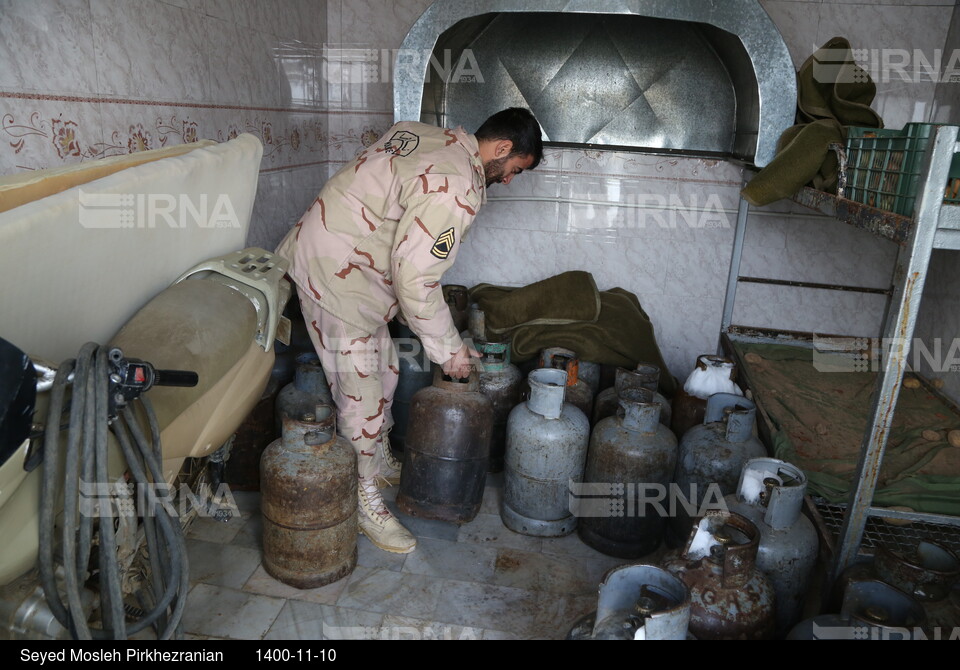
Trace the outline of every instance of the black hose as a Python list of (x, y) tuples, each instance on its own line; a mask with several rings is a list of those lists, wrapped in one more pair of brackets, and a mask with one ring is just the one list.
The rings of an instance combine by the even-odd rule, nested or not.
[[(169, 639), (177, 631), (186, 602), (186, 595), (189, 589), (189, 575), (185, 540), (179, 520), (166, 514), (156, 514), (156, 518), (161, 528), (172, 567), (171, 580), (167, 587), (176, 587), (181, 595), (175, 604), (165, 633), (159, 639)], [(141, 454), (155, 482), (165, 482), (162, 471), (162, 452), (159, 433), (159, 426), (150, 401), (146, 398), (141, 398), (142, 405), (147, 415), (151, 431), (152, 444), (147, 442), (134, 418), (133, 412), (128, 406), (124, 410), (124, 417), (140, 448)]]
[[(100, 505), (99, 523), (100, 539), (99, 565), (101, 577), (101, 590), (106, 589), (106, 598), (101, 593), (101, 607), (105, 628), (110, 630), (114, 639), (126, 639), (120, 569), (116, 553), (113, 549), (116, 545), (113, 511), (109, 503)], [(108, 394), (110, 370), (108, 364), (106, 348), (100, 347), (97, 351), (95, 373), (92, 378), (92, 383), (95, 387), (94, 399), (95, 433), (95, 447), (96, 481), (106, 484), (109, 480), (107, 469), (108, 455), (107, 421), (100, 419), (109, 416)], [(118, 509), (117, 514), (123, 514), (123, 510)]]
[[(177, 545), (175, 536), (182, 536), (179, 520), (171, 517), (157, 504), (141, 510), (145, 524), (155, 522), (159, 525), (164, 537), (168, 538), (168, 546), (182, 547), (184, 555), (173, 549), (164, 550), (158, 546), (152, 547), (148, 544), (152, 570), (160, 572), (168, 571), (175, 577), (170, 579), (162, 595), (149, 613), (138, 622), (130, 627), (130, 634), (138, 632), (158, 619), (177, 595), (180, 584), (179, 572), (185, 572), (185, 545)], [(135, 420), (128, 413), (128, 407), (124, 412), (123, 421), (117, 421), (114, 430), (123, 451), (134, 480), (144, 482), (148, 480), (141, 458), (143, 450), (138, 443), (139, 453), (135, 453), (129, 432), (137, 433)], [(165, 552), (169, 557), (169, 566), (155, 564)], [(156, 501), (148, 495), (143, 498), (149, 504)], [(182, 590), (180, 600), (185, 599), (186, 590)]]
[(96, 344), (88, 343), (82, 347), (77, 359), (71, 403), (71, 418), (67, 444), (64, 477), (64, 511), (62, 523), (62, 550), (67, 606), (72, 614), (73, 634), (77, 639), (88, 640), (93, 639), (83, 612), (81, 596), (82, 577), (86, 572), (85, 565), (83, 571), (78, 573), (77, 539), (80, 490), (79, 484), (80, 470), (80, 449), (79, 442), (87, 428), (86, 422), (87, 402), (91, 401), (92, 381), (91, 360), (96, 348)]
[[(41, 484), (39, 534), (39, 554), (38, 565), (41, 584), (51, 611), (64, 628), (72, 630), (70, 615), (61, 599), (56, 580), (56, 571), (53, 558), (56, 503), (58, 499), (58, 488), (56, 484), (60, 469), (59, 437), (60, 431), (47, 429), (44, 436), (44, 452)], [(59, 425), (64, 403), (64, 397), (68, 378), (75, 368), (75, 359), (69, 359), (62, 364), (56, 374), (52, 389), (48, 417), (48, 426)]]
[[(170, 639), (178, 634), (189, 588), (185, 543), (179, 518), (158, 501), (151, 487), (165, 484), (160, 463), (162, 456), (159, 425), (148, 402), (144, 402), (151, 440), (146, 438), (129, 404), (112, 426), (138, 491), (147, 491), (146, 503), (140, 510), (151, 569), (152, 608), (128, 626), (128, 610), (123, 598), (122, 576), (116, 554), (115, 515), (128, 513), (120, 506), (113, 507), (108, 473), (109, 377), (108, 350), (90, 342), (82, 348), (76, 360), (63, 362), (54, 380), (44, 441), (44, 469), (41, 482), (39, 571), (42, 588), (54, 617), (78, 639), (123, 639), (154, 624), (159, 639)], [(93, 505), (98, 504), (100, 598), (103, 629), (89, 627), (82, 605), (83, 580), (90, 567), (94, 536)], [(61, 474), (60, 426), (67, 379), (72, 371), (74, 376), (64, 462)], [(58, 565), (54, 555), (57, 501), (62, 488), (63, 502), (61, 561)], [(57, 567), (63, 568), (63, 596), (57, 581)]]

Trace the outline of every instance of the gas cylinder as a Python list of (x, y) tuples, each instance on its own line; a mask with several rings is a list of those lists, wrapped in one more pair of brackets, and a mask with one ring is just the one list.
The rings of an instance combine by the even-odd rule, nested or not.
[(575, 352), (568, 349), (557, 347), (542, 349), (539, 363), (541, 368), (554, 368), (564, 370), (567, 374), (567, 384), (565, 401), (577, 407), (588, 417), (592, 416), (593, 398), (593, 393), (587, 383), (579, 378), (579, 369), (580, 361)]
[(310, 412), (319, 404), (333, 405), (332, 396), (318, 355), (313, 352), (306, 352), (297, 355), (293, 382), (283, 387), (278, 394), (276, 401), (276, 417), (277, 433), (282, 435), (283, 418), (292, 416), (297, 417)]
[(480, 392), (478, 373), (474, 370), (467, 379), (456, 380), (447, 376), (437, 367), (432, 386), (417, 391), (411, 403), (410, 426), (406, 439), (405, 461), (401, 474), (397, 503), (400, 510), (411, 516), (460, 523), (472, 521), (480, 509), (489, 463), (490, 440), (493, 421), (493, 407), (491, 401)]
[(818, 535), (812, 522), (801, 513), (806, 489), (806, 476), (800, 468), (780, 460), (769, 458), (756, 458), (748, 460), (741, 473), (737, 494), (724, 497), (729, 510), (749, 518), (760, 530), (761, 536), (756, 566), (771, 579), (776, 596), (777, 637), (783, 637), (800, 621), (819, 551)]
[(672, 410), (670, 402), (661, 394), (657, 390), (659, 382), (660, 368), (654, 364), (640, 362), (634, 371), (623, 368), (617, 368), (614, 386), (601, 391), (594, 399), (593, 426), (605, 418), (615, 414), (618, 406), (618, 394), (628, 388), (645, 388), (651, 390), (654, 394), (654, 401), (660, 404), (660, 422), (669, 428), (671, 423)]
[(566, 384), (566, 371), (558, 369), (537, 369), (529, 374), (530, 397), (511, 411), (508, 421), (501, 517), (508, 529), (527, 535), (545, 537), (560, 537), (575, 531), (577, 519), (570, 511), (570, 482), (581, 483), (587, 453), (589, 437), (589, 421), (582, 411), (564, 399)]
[(937, 628), (952, 630), (960, 623), (960, 594), (955, 587), (960, 579), (960, 559), (946, 546), (932, 539), (898, 538), (894, 548), (885, 543), (876, 545), (872, 562), (867, 558), (845, 570), (835, 584), (835, 590), (842, 595), (851, 583), (864, 580), (879, 580), (912, 597), (924, 611), (927, 627), (933, 630)]
[(680, 441), (675, 481), (680, 492), (685, 495), (690, 505), (680, 505), (671, 520), (667, 543), (677, 547), (689, 535), (692, 518), (702, 514), (704, 505), (718, 503), (723, 504), (722, 497), (736, 492), (743, 466), (750, 458), (766, 457), (766, 448), (753, 434), (756, 408), (753, 402), (739, 395), (720, 393), (710, 396), (706, 407), (703, 423), (688, 430)]
[(580, 360), (578, 366), (578, 378), (586, 384), (590, 391), (593, 398), (599, 393), (601, 380), (601, 364), (590, 361)]
[(459, 285), (443, 285), (442, 291), (445, 301), (448, 306), (456, 328), (459, 333), (466, 330), (468, 326), (468, 290), (465, 286)]
[(483, 355), (481, 362), (483, 370), (479, 376), (480, 392), (490, 399), (494, 412), (490, 448), (489, 472), (502, 472), (506, 443), (506, 433), (509, 414), (520, 401), (520, 387), (522, 376), (518, 368), (510, 362), (510, 343), (495, 343), (475, 340), (476, 349)]
[(680, 556), (665, 558), (664, 567), (684, 581), (691, 591), (691, 614), (689, 632), (699, 640), (734, 639), (760, 640), (773, 638), (775, 626), (774, 591), (770, 580), (755, 567), (761, 532), (749, 519), (734, 513), (711, 512), (699, 520)]
[(676, 470), (677, 442), (671, 431), (659, 422), (660, 405), (653, 400), (653, 393), (647, 388), (624, 389), (619, 399), (621, 409), (616, 416), (607, 417), (595, 426), (591, 438), (583, 480), (584, 484), (612, 484), (625, 492), (626, 508), (621, 515), (580, 513), (578, 532), (581, 539), (588, 545), (605, 554), (621, 558), (639, 558), (656, 550), (662, 539), (666, 513), (665, 494)]
[(822, 614), (799, 623), (787, 635), (787, 640), (840, 639), (855, 640), (926, 639), (922, 627), (925, 622), (923, 608), (912, 597), (888, 584), (875, 580), (851, 581), (845, 589), (840, 614)]
[(337, 436), (333, 406), (319, 404), (312, 413), (284, 419), (282, 438), (271, 443), (264, 451), (260, 466), (261, 506), (263, 525), (263, 565), (268, 574), (282, 582), (300, 589), (311, 589), (337, 581), (352, 572), (357, 563), (357, 460), (355, 451), (345, 439)]
[(485, 315), (478, 303), (471, 303), (468, 310), (467, 331), (474, 340), (487, 341), (485, 325)]
[(433, 378), (433, 364), (427, 356), (423, 345), (410, 328), (396, 320), (391, 322), (391, 333), (397, 353), (399, 375), (392, 406), (392, 416), (394, 421), (389, 438), (391, 447), (396, 451), (403, 451), (409, 424), (410, 405), (415, 393), (421, 389), (431, 385)]
[(702, 423), (707, 399), (712, 395), (717, 393), (744, 394), (734, 382), (736, 374), (736, 366), (729, 358), (712, 355), (700, 355), (694, 369), (688, 377), (682, 389), (678, 389), (673, 399), (671, 427), (678, 439), (682, 439), (687, 430)]
[(681, 579), (660, 567), (644, 564), (618, 566), (607, 572), (599, 586), (598, 609), (575, 622), (566, 640), (581, 640), (642, 639), (649, 640), (686, 640), (690, 616), (690, 591)]

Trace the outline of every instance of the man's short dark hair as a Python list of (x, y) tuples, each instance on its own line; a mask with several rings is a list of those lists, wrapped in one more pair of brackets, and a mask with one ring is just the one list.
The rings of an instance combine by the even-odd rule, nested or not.
[(529, 155), (533, 157), (533, 162), (529, 169), (535, 168), (540, 162), (543, 156), (542, 139), (542, 132), (539, 124), (531, 112), (524, 108), (508, 108), (489, 117), (474, 134), (478, 140), (494, 141), (504, 139), (509, 140), (514, 144), (510, 156), (523, 155)]

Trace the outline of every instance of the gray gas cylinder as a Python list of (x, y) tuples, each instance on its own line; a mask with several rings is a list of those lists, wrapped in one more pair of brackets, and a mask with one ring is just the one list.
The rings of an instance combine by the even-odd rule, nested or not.
[(679, 556), (667, 556), (664, 561), (664, 567), (684, 581), (691, 591), (691, 616), (689, 632), (698, 639), (709, 640), (733, 639), (753, 640), (772, 639), (775, 630), (774, 591), (771, 582), (756, 566), (756, 557), (759, 546), (760, 532), (754, 523), (742, 516), (734, 513), (712, 512), (699, 519), (684, 549)]
[(761, 534), (757, 563), (758, 568), (771, 579), (776, 594), (777, 636), (783, 637), (800, 621), (819, 551), (818, 535), (813, 524), (802, 512), (807, 480), (803, 471), (794, 465), (772, 458), (756, 458), (748, 461), (742, 471), (737, 493), (725, 497), (728, 509), (746, 517), (756, 524)]
[(598, 609), (575, 622), (567, 638), (569, 640), (686, 640), (690, 616), (690, 591), (683, 581), (663, 568), (646, 564), (621, 565), (608, 571), (599, 586)]
[(319, 405), (301, 417), (285, 417), (282, 438), (271, 443), (264, 451), (260, 465), (261, 507), (263, 522), (263, 565), (268, 574), (286, 584), (302, 589), (311, 589), (337, 581), (352, 572), (357, 562), (357, 460), (355, 451), (346, 439), (337, 436), (333, 406)]
[(287, 417), (299, 417), (312, 411), (319, 404), (332, 405), (333, 401), (319, 357), (315, 352), (309, 352), (296, 355), (294, 381), (282, 388), (277, 396), (275, 417), (277, 433), (282, 435), (283, 420)]
[(395, 320), (391, 322), (391, 333), (398, 358), (398, 380), (391, 411), (394, 423), (389, 436), (391, 446), (398, 451), (404, 451), (409, 424), (410, 410), (413, 397), (418, 391), (431, 385), (434, 377), (432, 361), (430, 361), (420, 340), (408, 326)]
[(753, 434), (757, 406), (750, 400), (736, 394), (717, 393), (708, 398), (703, 423), (688, 430), (680, 441), (675, 481), (680, 492), (687, 496), (688, 506), (679, 506), (669, 525), (668, 544), (679, 547), (689, 534), (693, 518), (703, 512), (701, 508), (705, 500), (722, 503), (722, 497), (736, 492), (743, 466), (749, 459), (767, 456), (764, 445)]
[(651, 390), (654, 394), (654, 401), (660, 404), (661, 408), (659, 421), (669, 428), (671, 423), (672, 409), (670, 401), (657, 391), (659, 385), (660, 367), (650, 363), (639, 363), (634, 370), (620, 367), (616, 369), (614, 386), (606, 389), (595, 395), (592, 425), (596, 425), (601, 420), (616, 413), (618, 405), (617, 396), (627, 388), (645, 388)]
[(581, 483), (589, 441), (589, 421), (582, 411), (564, 400), (566, 385), (566, 371), (557, 369), (537, 369), (528, 376), (530, 398), (514, 408), (508, 419), (504, 477), (504, 486), (501, 516), (505, 525), (513, 531), (531, 536), (556, 537), (567, 535), (576, 529), (577, 519), (570, 511), (570, 482)]
[[(661, 406), (653, 400), (653, 392), (643, 388), (625, 389), (619, 398), (620, 410), (617, 415), (606, 418), (596, 425), (591, 436), (583, 482), (586, 487), (592, 484), (607, 484), (625, 492), (626, 509), (615, 515), (601, 509), (591, 513), (586, 505), (581, 505), (578, 532), (581, 539), (588, 545), (605, 554), (621, 558), (638, 558), (657, 550), (662, 538), (669, 502), (666, 495), (676, 467), (678, 442), (672, 432), (659, 421)], [(582, 503), (590, 498), (581, 498)]]
[(485, 315), (478, 303), (470, 303), (468, 310), (468, 324), (467, 331), (474, 340), (486, 340), (485, 325)]
[(559, 347), (550, 347), (542, 350), (539, 363), (541, 368), (552, 368), (564, 370), (567, 374), (565, 401), (579, 408), (588, 418), (592, 415), (594, 394), (589, 384), (580, 378), (579, 373), (580, 360), (574, 351)]
[(510, 362), (510, 343), (497, 343), (481, 341), (475, 341), (476, 348), (483, 356), (481, 360), (482, 370), (479, 376), (480, 392), (491, 401), (494, 413), (490, 447), (489, 472), (501, 472), (503, 468), (506, 446), (507, 424), (510, 413), (520, 402), (520, 387), (522, 380), (522, 375), (517, 367)]

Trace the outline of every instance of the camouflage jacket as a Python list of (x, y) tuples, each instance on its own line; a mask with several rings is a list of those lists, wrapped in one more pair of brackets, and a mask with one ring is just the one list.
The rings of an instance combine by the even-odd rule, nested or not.
[(484, 170), (476, 138), (460, 129), (450, 130), (409, 121), (395, 125), (326, 183), (310, 208), (280, 244), (276, 252), (290, 262), (290, 275), (299, 288), (301, 297), (316, 301), (325, 311), (370, 334), (401, 312), (421, 341), (430, 359), (440, 364), (450, 359), (462, 344), (442, 294), (440, 279), (454, 261), (462, 239), (486, 197)]

